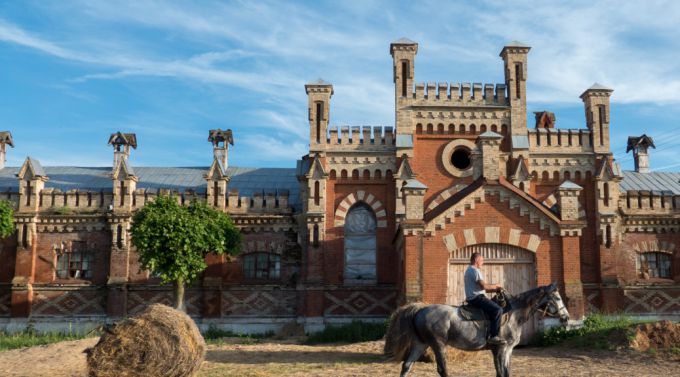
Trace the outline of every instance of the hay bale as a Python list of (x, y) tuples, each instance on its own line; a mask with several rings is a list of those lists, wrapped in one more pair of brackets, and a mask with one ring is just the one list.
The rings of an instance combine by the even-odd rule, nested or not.
[(193, 320), (184, 313), (161, 304), (153, 304), (137, 317), (124, 320), (105, 332), (94, 347), (87, 350), (88, 377), (121, 377), (154, 376), (183, 377), (194, 376), (198, 371), (206, 353), (205, 342)]

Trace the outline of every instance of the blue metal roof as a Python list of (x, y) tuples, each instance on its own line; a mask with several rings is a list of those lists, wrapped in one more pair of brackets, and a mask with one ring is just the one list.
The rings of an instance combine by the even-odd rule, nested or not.
[[(231, 178), (229, 185), (229, 190), (238, 190), (240, 196), (252, 196), (256, 193), (278, 193), (286, 191), (289, 193), (289, 203), (296, 210), (300, 208), (299, 189), (299, 184), (296, 177), (296, 169), (276, 168), (259, 168), (229, 167), (227, 173)], [(204, 176), (210, 167), (135, 167), (135, 172), (138, 178), (137, 187), (155, 191), (162, 188), (180, 191), (192, 190), (198, 193), (206, 193), (206, 182)], [(73, 189), (110, 192), (112, 188), (111, 175), (111, 168), (103, 167), (48, 166), (43, 168), (49, 180), (45, 184), (45, 188), (55, 188), (64, 191)], [(18, 180), (16, 176), (20, 168), (16, 167), (7, 167), (0, 170), (0, 191), (18, 191)]]
[(623, 171), (623, 179), (620, 184), (621, 190), (624, 191), (632, 190), (641, 191), (671, 191), (675, 195), (680, 195), (680, 172), (660, 172), (640, 173), (633, 171)]

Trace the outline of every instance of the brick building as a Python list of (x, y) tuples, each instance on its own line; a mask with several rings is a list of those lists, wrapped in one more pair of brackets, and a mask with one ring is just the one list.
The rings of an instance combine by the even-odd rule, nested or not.
[(211, 130), (208, 135), (214, 152), (209, 167), (181, 168), (135, 166), (132, 150), (138, 147), (136, 135), (117, 132), (108, 139), (114, 151), (112, 168), (44, 166), (30, 156), (21, 167), (4, 167), (6, 146), (14, 146), (10, 132), (0, 133), (0, 198), (15, 203), (17, 233), (2, 242), (0, 250), (0, 323), (20, 325), (30, 319), (38, 323), (98, 322), (135, 314), (152, 302), (171, 302), (172, 290), (140, 266), (128, 235), (132, 213), (160, 193), (175, 193), (182, 203), (197, 197), (230, 214), (244, 235), (243, 252), (238, 258), (210, 257), (202, 279), (187, 290), (187, 310), (203, 325), (214, 324), (248, 330), (274, 329), (293, 322), (312, 329), (334, 321), (383, 318), (402, 302), (416, 300), (454, 304), (462, 302), (462, 273), (472, 250), (485, 254), (487, 278), (516, 292), (557, 281), (574, 319), (594, 311), (663, 315), (680, 315), (680, 235), (680, 173), (648, 172), (648, 150), (655, 145), (647, 135), (629, 138), (628, 148), (635, 156), (635, 171), (621, 171), (610, 150), (610, 88), (595, 84), (581, 95), (586, 113), (585, 128), (555, 128), (555, 116), (548, 111), (535, 113), (535, 126), (527, 128), (526, 91), (528, 46), (513, 41), (501, 50), (505, 84), (415, 83), (415, 60), (419, 44), (403, 38), (391, 44), (395, 97), (395, 127), (329, 127), (333, 86), (321, 80), (307, 84), (310, 140), (309, 152), (291, 169), (231, 167), (228, 163), (228, 149), (233, 140), (231, 131)]

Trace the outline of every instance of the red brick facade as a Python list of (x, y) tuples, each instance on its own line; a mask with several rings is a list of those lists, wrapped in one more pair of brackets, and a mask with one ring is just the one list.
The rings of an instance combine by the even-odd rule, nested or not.
[[(21, 168), (0, 168), (2, 178), (16, 182), (1, 195), (15, 204), (17, 232), (0, 246), (0, 317), (31, 318), (116, 318), (136, 314), (151, 302), (172, 302), (171, 288), (141, 269), (128, 234), (132, 213), (160, 192), (177, 192), (183, 202), (197, 196), (230, 214), (243, 233), (243, 254), (234, 258), (210, 256), (203, 278), (187, 289), (187, 311), (194, 317), (226, 323), (242, 321), (329, 321), (346, 318), (383, 318), (405, 301), (444, 303), (458, 300), (452, 282), (459, 278), (454, 267), (470, 247), (483, 247), (491, 256), (488, 262), (507, 274), (520, 256), (506, 253), (519, 249), (527, 281), (514, 282), (527, 287), (557, 282), (573, 319), (595, 311), (663, 315), (680, 315), (680, 224), (677, 220), (680, 192), (659, 192), (634, 189), (613, 159), (609, 143), (609, 89), (596, 85), (582, 94), (587, 116), (585, 129), (555, 129), (552, 113), (540, 112), (535, 128), (527, 128), (525, 89), (528, 47), (515, 42), (503, 48), (505, 84), (418, 84), (414, 82), (417, 43), (402, 39), (391, 45), (395, 85), (395, 126), (382, 128), (329, 127), (333, 86), (321, 80), (305, 85), (309, 100), (310, 151), (291, 174), (299, 196), (266, 187), (247, 194), (239, 191), (238, 177), (254, 173), (227, 169), (226, 149), (232, 133), (213, 129), (210, 134), (216, 153), (210, 168), (172, 174), (200, 174), (204, 187), (151, 189), (150, 174), (131, 168), (130, 147), (137, 148), (134, 134), (113, 134), (110, 141), (116, 148), (113, 170), (100, 175), (111, 186), (94, 189), (84, 186), (60, 188), (49, 180), (63, 173), (29, 158)], [(58, 278), (58, 257), (75, 242), (89, 251), (91, 277)], [(358, 207), (371, 212), (369, 217), (353, 218)], [(356, 244), (348, 241), (348, 228), (357, 235)], [(267, 255), (264, 267), (259, 264), (258, 254)]]

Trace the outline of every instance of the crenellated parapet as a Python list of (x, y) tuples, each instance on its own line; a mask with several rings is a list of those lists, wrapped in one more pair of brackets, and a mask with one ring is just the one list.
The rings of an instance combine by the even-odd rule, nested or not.
[(384, 150), (393, 151), (395, 147), (395, 135), (393, 127), (347, 126), (331, 126), (328, 137), (326, 140), (327, 146), (327, 151), (348, 150)]
[(230, 190), (228, 195), (226, 212), (230, 214), (252, 214), (281, 213), (288, 214), (293, 213), (288, 201), (290, 193), (286, 190), (274, 191), (256, 192), (249, 196), (241, 196), (237, 190)]
[(409, 96), (405, 98), (407, 104), (414, 106), (508, 106), (508, 98), (505, 84), (459, 83), (451, 83), (417, 83)]
[(593, 153), (592, 136), (591, 130), (586, 129), (566, 129), (544, 128), (528, 129), (529, 152), (584, 153)]

